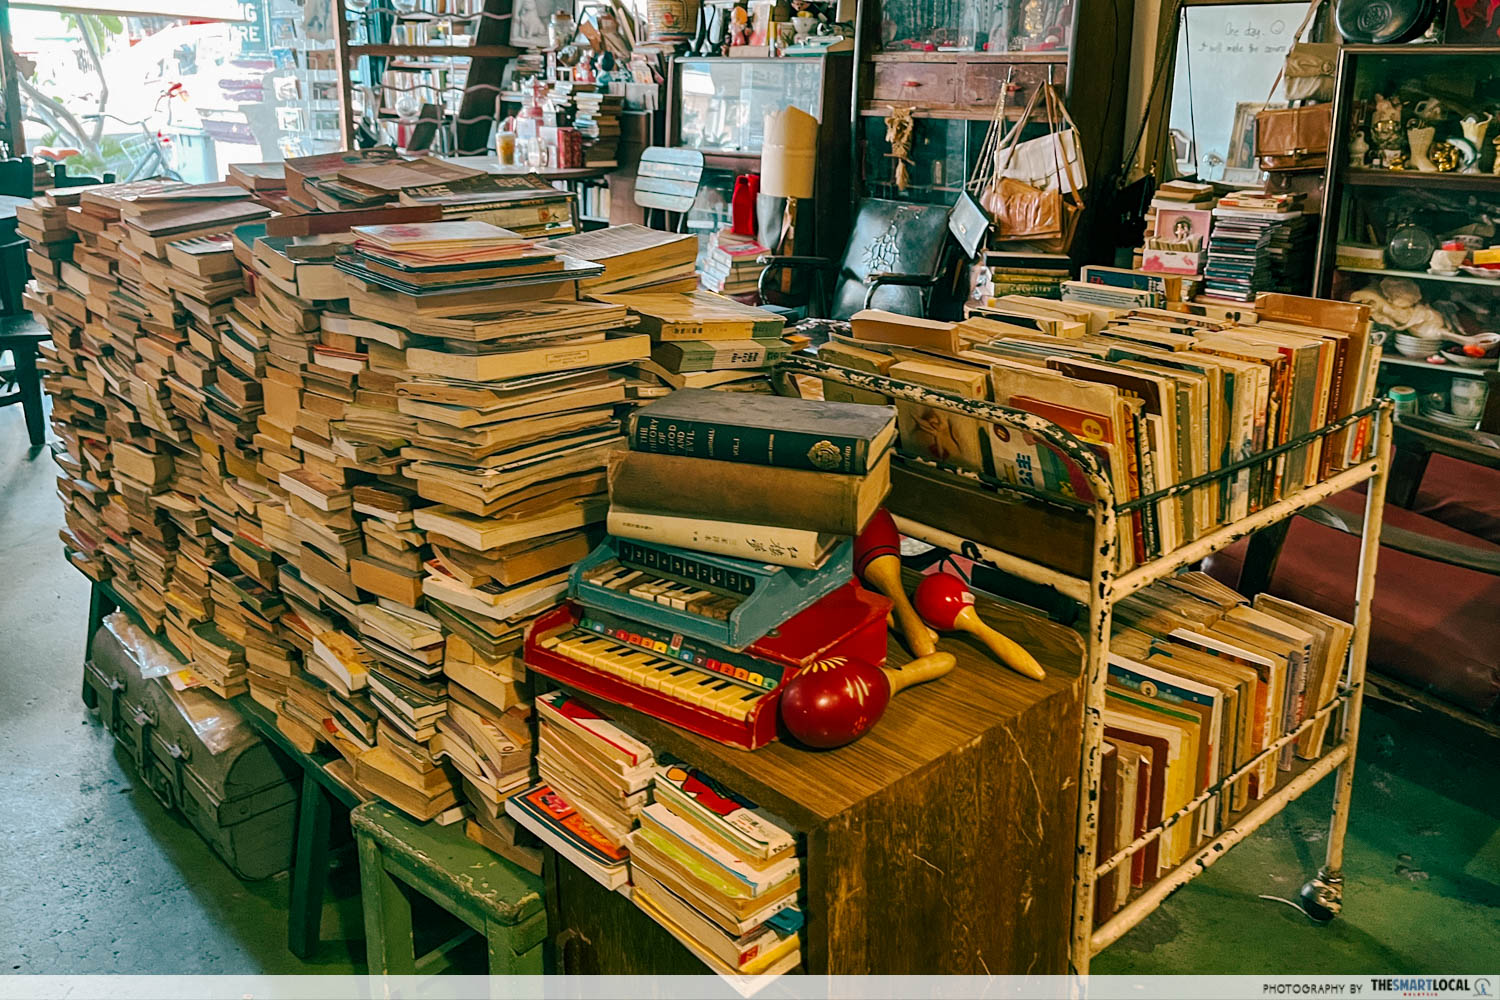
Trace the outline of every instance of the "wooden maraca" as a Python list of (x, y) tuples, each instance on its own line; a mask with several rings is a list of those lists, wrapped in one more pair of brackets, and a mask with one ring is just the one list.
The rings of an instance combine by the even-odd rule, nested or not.
[(927, 657), (936, 650), (936, 635), (924, 624), (908, 599), (901, 581), (900, 535), (890, 514), (883, 508), (879, 508), (855, 541), (853, 557), (855, 571), (858, 576), (890, 599), (897, 622), (911, 652), (917, 657)]
[(943, 631), (965, 630), (980, 639), (1003, 664), (1020, 673), (1037, 680), (1045, 679), (1045, 671), (1032, 655), (1019, 645), (987, 625), (980, 619), (974, 607), (975, 597), (959, 578), (949, 573), (941, 572), (925, 576), (914, 593), (916, 607), (925, 621)]
[(955, 666), (956, 658), (950, 653), (935, 653), (906, 663), (902, 669), (878, 668), (863, 660), (839, 656), (816, 661), (803, 668), (784, 687), (780, 701), (781, 717), (788, 731), (800, 742), (814, 748), (827, 749), (843, 746), (860, 738), (879, 720), (894, 694), (906, 688), (944, 675)]

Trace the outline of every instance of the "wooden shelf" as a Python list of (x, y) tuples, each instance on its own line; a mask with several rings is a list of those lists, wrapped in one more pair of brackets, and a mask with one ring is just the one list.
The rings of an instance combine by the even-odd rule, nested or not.
[(1349, 169), (1344, 172), (1343, 181), (1352, 186), (1379, 187), (1408, 187), (1419, 186), (1451, 191), (1472, 191), (1500, 193), (1500, 175), (1488, 174), (1443, 173), (1403, 170)]
[(1472, 45), (1374, 44), (1346, 44), (1341, 47), (1341, 52), (1356, 55), (1402, 56), (1417, 55), (1438, 55), (1471, 56), (1500, 55), (1500, 46)]
[(441, 45), (395, 45), (391, 44), (377, 45), (349, 45), (346, 52), (351, 59), (362, 56), (379, 57), (397, 57), (405, 55), (483, 58), (510, 58), (516, 56), (520, 50), (504, 45), (483, 45), (463, 46)]
[[(862, 117), (886, 117), (896, 108), (910, 108), (915, 118), (950, 120), (984, 121), (993, 119), (994, 106), (984, 107), (975, 105), (965, 106), (945, 106), (895, 101), (861, 101), (859, 113)], [(1007, 107), (1006, 120), (1018, 120), (1025, 107)]]
[(1068, 49), (1024, 52), (1003, 52), (965, 51), (930, 52), (914, 50), (890, 50), (871, 53), (870, 61), (909, 62), (930, 62), (941, 63), (952, 62), (959, 58), (974, 62), (1019, 63), (1047, 63), (1066, 64), (1069, 60)]
[(1492, 280), (1463, 275), (1442, 275), (1428, 272), (1336, 265), (1335, 270), (1342, 272), (1375, 275), (1389, 277), (1400, 277), (1409, 279), (1483, 286), (1500, 292), (1500, 280)]

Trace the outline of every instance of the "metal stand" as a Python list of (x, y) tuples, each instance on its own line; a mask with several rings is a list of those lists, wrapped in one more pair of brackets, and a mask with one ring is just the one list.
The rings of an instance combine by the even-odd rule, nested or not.
[[(1091, 958), (1136, 925), (1175, 890), (1198, 875), (1331, 772), (1338, 772), (1326, 859), (1322, 869), (1302, 890), (1303, 906), (1314, 921), (1325, 922), (1338, 914), (1342, 903), (1342, 867), (1360, 719), (1381, 523), (1391, 458), (1392, 412), (1389, 402), (1381, 401), (1310, 434), (1212, 472), (1134, 500), (1119, 502), (1094, 453), (1064, 429), (1031, 414), (821, 362), (797, 355), (779, 365), (781, 375), (801, 374), (840, 382), (1040, 436), (1077, 463), (1087, 479), (1096, 502), (1062, 504), (1091, 511), (1094, 532), (1093, 563), (1089, 579), (1080, 578), (899, 516), (897, 525), (905, 535), (963, 554), (980, 564), (1050, 587), (1088, 609), (1083, 675), (1087, 684), (1082, 725), (1081, 789), (1076, 841), (1071, 963), (1078, 974), (1087, 975)], [(1277, 528), (1299, 512), (1366, 480), (1370, 481), (1365, 512), (1351, 650), (1345, 682), (1332, 699), (1249, 761), (1112, 857), (1098, 858), (1100, 788), (1108, 655), (1114, 603), (1258, 531)], [(1145, 506), (1201, 488), (1366, 420), (1375, 425), (1374, 453), (1338, 473), (1124, 572), (1119, 571), (1117, 519)], [(1335, 745), (1251, 806), (1178, 865), (1141, 890), (1106, 922), (1094, 928), (1095, 882), (1197, 811), (1314, 725), (1342, 709)], [(1034, 491), (951, 468), (950, 472), (1007, 492), (1034, 495)]]

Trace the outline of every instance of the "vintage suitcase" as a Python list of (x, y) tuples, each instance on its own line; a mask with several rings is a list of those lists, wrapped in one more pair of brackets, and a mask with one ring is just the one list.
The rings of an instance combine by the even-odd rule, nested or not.
[(294, 764), (278, 754), (247, 725), (234, 705), (202, 689), (174, 690), (166, 675), (184, 667), (169, 651), (118, 611), (107, 617), (95, 635), (85, 671), (85, 685), (91, 690), (100, 720), (128, 752), (142, 780), (165, 806), (179, 810), (242, 879), (261, 879), (285, 870), (290, 864), (300, 775)]

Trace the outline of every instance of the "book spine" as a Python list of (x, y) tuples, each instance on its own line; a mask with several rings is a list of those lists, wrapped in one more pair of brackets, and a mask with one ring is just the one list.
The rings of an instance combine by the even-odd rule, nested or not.
[(629, 433), (631, 450), (658, 454), (687, 456), (728, 462), (849, 475), (862, 475), (867, 471), (868, 441), (847, 435), (829, 435), (724, 424), (709, 420), (655, 417), (637, 412), (630, 419)]
[(798, 470), (779, 470), (772, 475), (762, 467), (729, 462), (713, 462), (673, 455), (638, 452), (626, 452), (611, 463), (609, 482), (611, 502), (622, 507), (652, 510), (694, 518), (712, 510), (718, 520), (782, 527), (795, 527), (835, 534), (855, 535), (863, 526), (858, 512), (862, 478)]
[(795, 568), (814, 569), (819, 565), (819, 533), (801, 528), (766, 526), (657, 513), (611, 506), (608, 514), (607, 530), (613, 536)]

